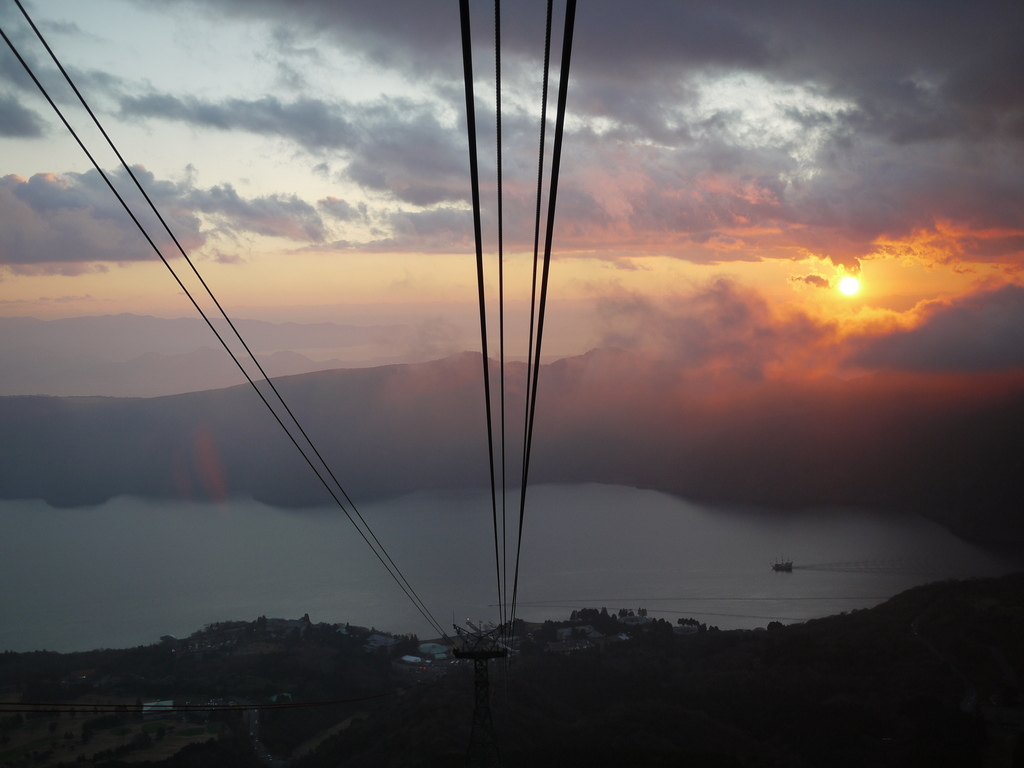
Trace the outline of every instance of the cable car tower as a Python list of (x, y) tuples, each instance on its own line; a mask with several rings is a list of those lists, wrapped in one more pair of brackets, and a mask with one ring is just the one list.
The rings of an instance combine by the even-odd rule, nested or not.
[(468, 628), (454, 627), (462, 647), (452, 648), (456, 658), (474, 660), (474, 685), (475, 695), (469, 747), (467, 751), (467, 766), (500, 766), (500, 757), (490, 709), (488, 660), (506, 657), (509, 649), (499, 641), (502, 626), (483, 629), (467, 620)]

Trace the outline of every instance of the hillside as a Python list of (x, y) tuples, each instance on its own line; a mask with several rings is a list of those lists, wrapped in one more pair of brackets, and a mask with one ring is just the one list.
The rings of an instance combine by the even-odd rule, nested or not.
[[(605, 651), (568, 656), (537, 651), (504, 673), (494, 667), (492, 707), (504, 763), (511, 766), (620, 765), (763, 766), (1011, 766), (1024, 761), (1024, 745), (1017, 740), (1024, 723), (1024, 705), (1018, 685), (1024, 666), (1024, 575), (995, 580), (941, 583), (913, 589), (876, 608), (766, 631), (704, 632), (677, 638), (663, 622)], [(449, 765), (468, 741), (471, 682), (465, 674), (457, 686), (417, 689), (326, 744), (301, 766)], [(387, 735), (402, 732), (402, 739), (388, 742)]]
[[(605, 350), (548, 364), (542, 372), (531, 471), (533, 482), (601, 482), (662, 490), (702, 503), (787, 508), (850, 506), (923, 514), (976, 541), (1018, 550), (1024, 545), (1024, 524), (1017, 505), (1024, 483), (1024, 377), (1017, 374), (976, 375), (968, 384), (957, 376), (882, 374), (847, 381), (832, 379), (731, 384), (728, 398), (714, 381), (689, 381), (677, 367), (621, 351)], [(0, 397), (0, 498), (41, 498), (58, 507), (94, 504), (118, 495), (203, 499), (248, 496), (280, 506), (326, 505), (330, 499), (251, 389), (244, 386), (154, 398)], [(278, 379), (277, 385), (353, 498), (361, 501), (392, 497), (417, 490), (481, 486), (487, 483), (485, 428), (479, 356), (469, 353), (425, 363), (318, 372)], [(523, 394), (523, 366), (509, 366), (509, 412), (516, 413)], [(514, 439), (508, 455), (518, 455)]]
[[(571, 620), (534, 625), (509, 669), (491, 663), (492, 709), (505, 766), (621, 765), (768, 766), (1013, 766), (1024, 760), (1024, 707), (1019, 684), (1024, 667), (1024, 573), (996, 579), (938, 583), (912, 589), (875, 608), (767, 630), (727, 631), (693, 626), (681, 635), (662, 619), (626, 628), (611, 612), (579, 610)], [(313, 624), (305, 617), (298, 621), (269, 620), (213, 625), (185, 640), (135, 649), (71, 654), (7, 653), (0, 656), (0, 683), (8, 711), (19, 701), (81, 703), (121, 700), (127, 708), (121, 717), (38, 713), (30, 718), (6, 714), (0, 722), (0, 766), (50, 766), (80, 753), (97, 765), (257, 766), (244, 711), (212, 712), (201, 727), (170, 719), (143, 722), (129, 713), (132, 703), (155, 698), (242, 704), (235, 710), (262, 708), (260, 737), (275, 757), (292, 756), (294, 768), (449, 765), (464, 759), (473, 704), (471, 668), (455, 665), (444, 675), (412, 676), (380, 652), (367, 653), (364, 646), (372, 630)], [(606, 640), (568, 655), (552, 641), (557, 630), (587, 624)], [(307, 708), (273, 710), (269, 698), (285, 691), (296, 705), (334, 702)], [(416, 648), (414, 638), (399, 638), (390, 659)], [(172, 742), (179, 751), (156, 758)]]

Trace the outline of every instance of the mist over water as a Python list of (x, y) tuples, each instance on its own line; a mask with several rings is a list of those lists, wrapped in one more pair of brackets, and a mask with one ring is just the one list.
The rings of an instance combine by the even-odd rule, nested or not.
[[(248, 500), (206, 505), (121, 497), (96, 507), (58, 510), (36, 500), (0, 503), (0, 578), (5, 586), (0, 623), (0, 650), (79, 650), (155, 643), (162, 634), (184, 636), (210, 622), (266, 616), (296, 618), (307, 612), (313, 622), (343, 622), (429, 637), (435, 635), (342, 514), (335, 509), (283, 510)], [(527, 507), (518, 593), (519, 616), (528, 620), (559, 619), (580, 607), (646, 608), (653, 617), (692, 617), (723, 629), (759, 627), (775, 619), (787, 623), (872, 606), (911, 586), (941, 579), (996, 575), (1016, 570), (1020, 564), (969, 545), (924, 518), (885, 516), (866, 511), (815, 510), (800, 514), (705, 508), (662, 493), (605, 485), (550, 485), (531, 488)], [(419, 493), (359, 509), (441, 625), (470, 618), (497, 619), (495, 549), (489, 492)], [(509, 499), (508, 591), (511, 595), (518, 503)], [(793, 573), (774, 573), (769, 565), (780, 557), (794, 562)]]

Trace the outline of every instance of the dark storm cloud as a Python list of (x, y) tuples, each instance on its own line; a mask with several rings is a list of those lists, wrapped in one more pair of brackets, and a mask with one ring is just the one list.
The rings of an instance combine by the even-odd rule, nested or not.
[[(10, 175), (0, 179), (0, 263), (14, 269), (28, 269), (30, 265), (56, 265), (46, 269), (66, 272), (71, 264), (141, 260), (153, 258), (153, 252), (95, 170), (80, 174), (37, 174), (28, 179)], [(187, 183), (156, 179), (149, 171), (136, 167), (135, 172), (186, 251), (203, 247), (210, 235), (196, 214), (204, 213), (220, 233), (232, 234), (252, 233), (289, 238), (301, 242), (319, 242), (325, 238), (325, 228), (314, 207), (293, 196), (273, 195), (248, 199), (241, 197), (229, 184), (200, 190)], [(158, 245), (166, 249), (169, 245), (159, 225), (127, 187), (123, 173), (116, 173), (117, 184)]]
[(864, 367), (911, 371), (994, 371), (1024, 368), (1024, 287), (1008, 285), (996, 290), (976, 293), (933, 308), (925, 321), (913, 329), (862, 342), (862, 348), (848, 359), (849, 364)]

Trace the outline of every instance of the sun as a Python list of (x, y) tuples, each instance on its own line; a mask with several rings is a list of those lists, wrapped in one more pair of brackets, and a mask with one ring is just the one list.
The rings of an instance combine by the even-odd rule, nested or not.
[(845, 276), (838, 282), (838, 288), (840, 292), (846, 295), (851, 296), (857, 293), (860, 289), (860, 282), (856, 277), (850, 276)]

